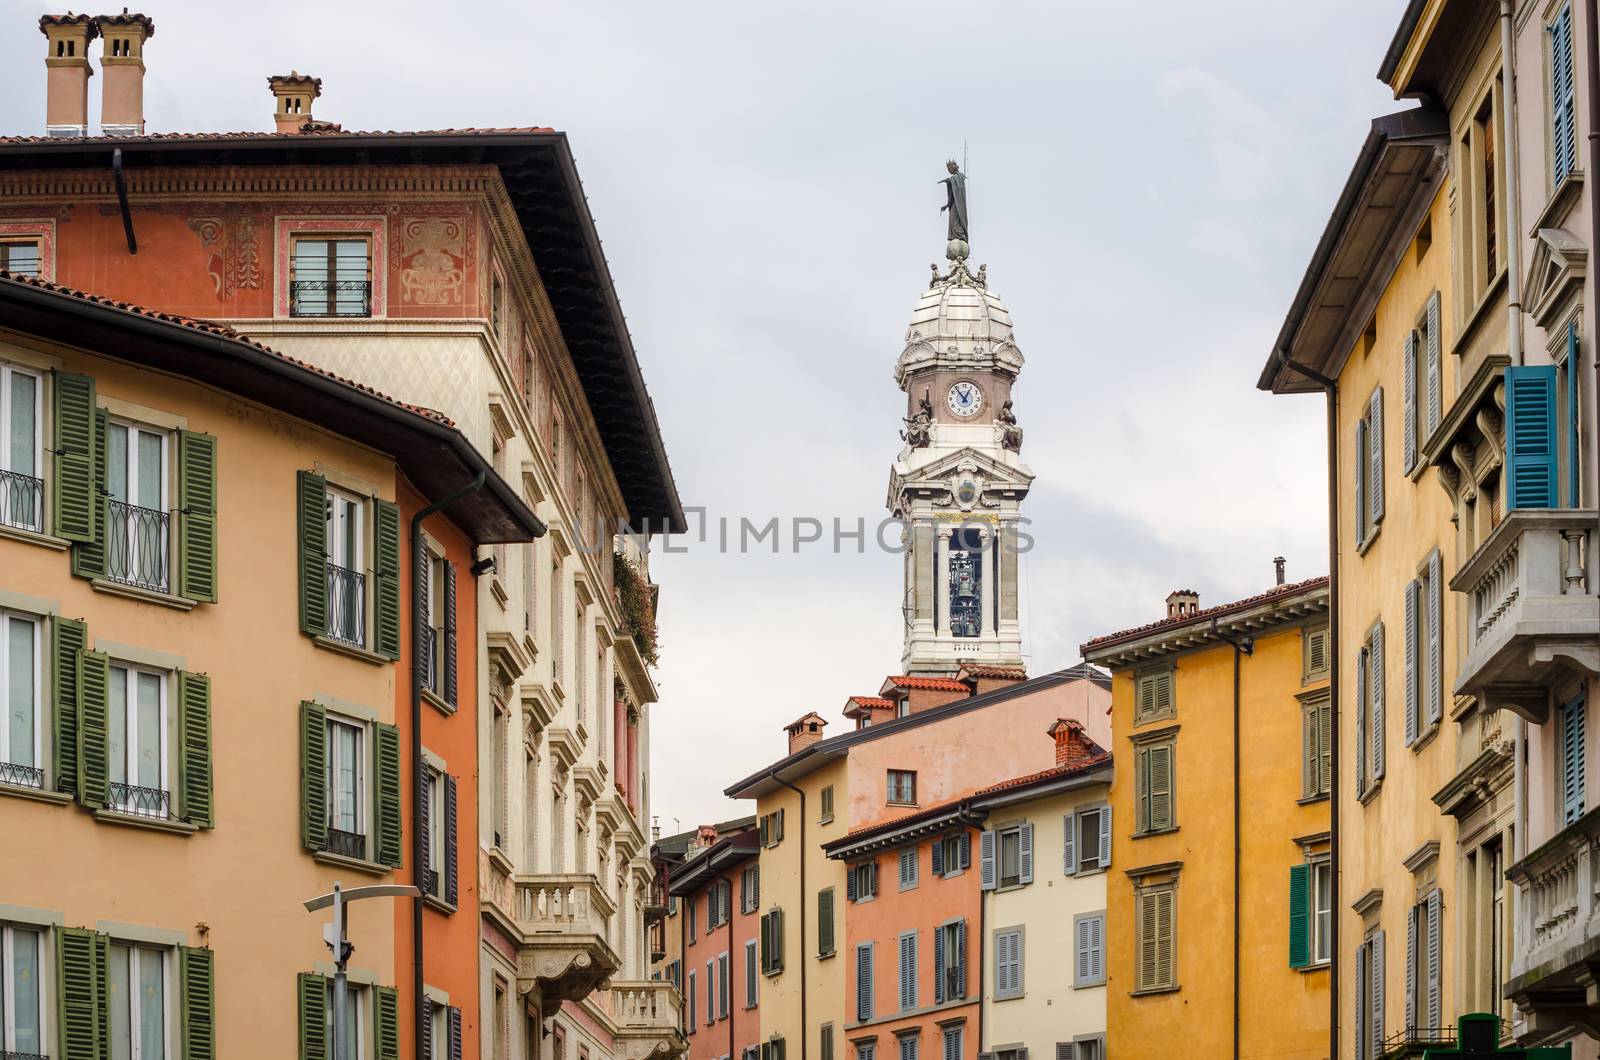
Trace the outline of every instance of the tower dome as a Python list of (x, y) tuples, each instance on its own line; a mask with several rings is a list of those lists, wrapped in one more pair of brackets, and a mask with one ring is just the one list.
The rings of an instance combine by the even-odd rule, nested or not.
[(970, 272), (963, 261), (955, 261), (947, 274), (941, 275), (934, 265), (932, 283), (920, 298), (906, 333), (905, 346), (896, 364), (896, 383), (903, 389), (910, 375), (932, 369), (953, 371), (1000, 372), (1014, 380), (1023, 366), (1023, 357), (1013, 338), (1010, 314), (1001, 298), (987, 288), (986, 264), (979, 267), (976, 273)]

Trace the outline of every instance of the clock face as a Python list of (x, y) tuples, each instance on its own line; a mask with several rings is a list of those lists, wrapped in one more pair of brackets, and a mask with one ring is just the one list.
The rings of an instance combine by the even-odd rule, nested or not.
[(983, 394), (981, 388), (974, 382), (967, 380), (961, 380), (952, 385), (947, 393), (947, 402), (950, 409), (956, 416), (967, 418), (975, 415), (981, 410), (983, 403)]

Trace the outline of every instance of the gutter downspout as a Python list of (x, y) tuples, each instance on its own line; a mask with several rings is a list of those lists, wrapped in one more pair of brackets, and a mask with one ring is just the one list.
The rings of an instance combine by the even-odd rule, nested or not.
[(423, 560), (422, 541), (422, 523), (434, 514), (457, 501), (482, 489), (487, 481), (487, 473), (481, 470), (468, 485), (416, 512), (410, 522), (411, 579), (410, 670), (411, 781), (412, 785), (411, 814), (412, 855), (411, 874), (419, 889), (412, 911), (414, 1056), (424, 1056), (424, 1044), (428, 1029), (426, 1019), (423, 937), (423, 899), (420, 886), (426, 857), (421, 826), (423, 765), (421, 724), (422, 712), (422, 657), (419, 649), (417, 631), (423, 612), (421, 573)]
[(1240, 640), (1221, 632), (1217, 618), (1212, 617), (1211, 634), (1233, 646), (1233, 705), (1232, 728), (1233, 750), (1233, 892), (1232, 1039), (1234, 1060), (1240, 1057), (1241, 998), (1240, 937), (1242, 848), (1241, 817), (1241, 668), (1243, 655), (1253, 655), (1254, 641), (1248, 636)]
[(799, 800), (800, 822), (799, 905), (799, 959), (797, 963), (800, 973), (800, 1060), (808, 1060), (807, 978), (805, 958), (807, 892), (806, 887), (806, 860), (808, 851), (806, 845), (806, 796), (803, 790), (778, 776), (778, 771), (775, 767), (767, 773), (770, 780), (798, 794)]
[(123, 169), (123, 159), (121, 147), (113, 149), (112, 168), (115, 187), (129, 254), (136, 255), (138, 251), (137, 243), (131, 215)]
[[(729, 913), (727, 926), (728, 956), (729, 961), (727, 974), (730, 978), (736, 959), (734, 943), (734, 915), (732, 911), (732, 884), (731, 875), (723, 877), (728, 880), (729, 892)], [(736, 1003), (730, 986), (724, 981), (722, 988), (728, 992), (728, 1005), (727, 1019), (728, 1027), (728, 1048), (727, 1057), (731, 1060), (737, 1053), (735, 1046), (734, 1012)]]
[(1343, 932), (1338, 929), (1342, 875), (1340, 817), (1342, 762), (1340, 749), (1341, 741), (1340, 589), (1339, 538), (1338, 384), (1336, 380), (1289, 359), (1286, 351), (1280, 348), (1276, 355), (1281, 366), (1296, 372), (1322, 387), (1326, 396), (1326, 429), (1328, 496), (1329, 631), (1330, 643), (1329, 691), (1332, 720), (1330, 727), (1330, 859), (1332, 868), (1330, 901), (1334, 923), (1330, 941), (1329, 979), (1330, 989), (1330, 1057), (1340, 1057), (1340, 942)]
[(984, 891), (981, 887), (981, 865), (980, 868), (980, 901), (977, 946), (977, 975), (976, 986), (978, 997), (978, 1050), (980, 1054), (986, 1051), (986, 1024), (985, 1017), (989, 997), (984, 988), (986, 942), (987, 938), (987, 917), (989, 902), (993, 891)]

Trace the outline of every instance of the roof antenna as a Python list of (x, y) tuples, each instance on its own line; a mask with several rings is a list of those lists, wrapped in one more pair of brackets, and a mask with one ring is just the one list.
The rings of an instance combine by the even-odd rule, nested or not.
[(967, 142), (965, 138), (963, 140), (963, 150), (962, 167), (961, 167), (963, 174), (968, 174), (968, 159)]

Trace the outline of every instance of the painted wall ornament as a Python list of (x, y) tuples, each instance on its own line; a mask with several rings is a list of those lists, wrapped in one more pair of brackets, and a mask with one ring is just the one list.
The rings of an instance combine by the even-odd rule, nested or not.
[(433, 305), (455, 304), (461, 302), (465, 280), (463, 236), (464, 227), (460, 220), (433, 217), (408, 219), (402, 230), (403, 242), (401, 283), (406, 299), (414, 304)]

